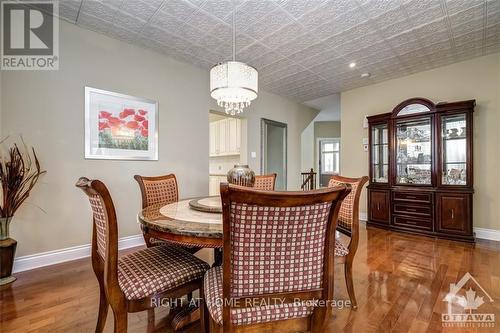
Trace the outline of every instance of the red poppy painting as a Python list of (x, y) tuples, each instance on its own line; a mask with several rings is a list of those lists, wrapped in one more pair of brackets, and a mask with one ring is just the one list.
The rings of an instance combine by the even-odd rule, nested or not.
[(91, 88), (86, 88), (86, 114), (87, 118), (86, 125), (86, 158), (95, 158), (134, 159), (157, 159), (157, 137), (156, 133), (157, 117), (157, 102)]

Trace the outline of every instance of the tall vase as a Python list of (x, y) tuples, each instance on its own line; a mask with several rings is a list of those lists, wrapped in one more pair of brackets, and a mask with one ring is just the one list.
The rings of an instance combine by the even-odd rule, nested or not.
[(228, 172), (227, 177), (228, 182), (233, 184), (250, 187), (254, 187), (255, 177), (255, 173), (250, 169), (248, 165), (237, 164)]
[(9, 227), (12, 217), (0, 217), (0, 286), (3, 285), (9, 284), (15, 281), (17, 279), (12, 275), (12, 271), (15, 253), (17, 245), (17, 241), (9, 237)]

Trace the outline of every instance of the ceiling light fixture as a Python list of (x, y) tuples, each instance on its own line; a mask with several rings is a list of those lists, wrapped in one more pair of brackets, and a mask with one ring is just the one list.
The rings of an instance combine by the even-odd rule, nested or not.
[(245, 107), (249, 106), (252, 100), (257, 99), (258, 87), (258, 73), (255, 68), (244, 63), (236, 61), (235, 38), (235, 27), (234, 10), (232, 16), (233, 40), (232, 60), (216, 64), (210, 71), (210, 89), (211, 97), (217, 100), (217, 104), (225, 110), (226, 114), (235, 115), (241, 113)]
[(363, 73), (361, 74), (361, 78), (369, 78), (371, 75), (371, 73), (367, 72), (368, 73)]
[(351, 62), (349, 65), (350, 68), (354, 68), (356, 65), (356, 63), (355, 62)]

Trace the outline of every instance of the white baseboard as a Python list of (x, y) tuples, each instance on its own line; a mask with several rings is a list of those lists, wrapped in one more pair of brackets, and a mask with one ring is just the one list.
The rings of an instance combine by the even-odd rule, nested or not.
[(359, 212), (359, 220), (362, 221), (366, 222), (367, 220), (367, 213), (361, 212)]
[[(23, 256), (15, 259), (14, 262), (13, 272), (15, 273), (51, 265), (88, 257), (91, 255), (91, 244), (87, 244), (63, 249), (50, 251), (31, 255)], [(131, 236), (120, 238), (118, 242), (118, 246), (119, 250), (140, 246), (145, 244), (142, 234)]]
[(500, 230), (481, 228), (474, 228), (474, 231), (476, 235), (476, 238), (489, 240), (500, 241)]

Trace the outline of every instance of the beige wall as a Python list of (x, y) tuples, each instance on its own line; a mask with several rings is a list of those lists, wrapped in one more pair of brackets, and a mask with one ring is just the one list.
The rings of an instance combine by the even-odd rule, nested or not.
[[(474, 179), (476, 192), (474, 196), (474, 227), (500, 229), (500, 133), (500, 53), (497, 53), (467, 61), (364, 87), (341, 93), (341, 119), (342, 137), (341, 154), (342, 158), (341, 169), (346, 176), (368, 175), (368, 153), (363, 151), (362, 139), (368, 136), (367, 130), (362, 128), (363, 116), (391, 111), (400, 101), (417, 96), (428, 98), (435, 102), (476, 99), (477, 105), (474, 117)], [(366, 213), (366, 194), (361, 203), (361, 210)]]
[[(48, 171), (13, 221), (11, 233), (19, 242), (17, 255), (20, 256), (89, 243), (91, 234), (90, 209), (83, 193), (73, 186), (79, 176), (100, 178), (108, 185), (113, 196), (118, 213), (120, 237), (139, 234), (136, 215), (140, 207), (139, 189), (132, 177), (136, 174), (156, 175), (171, 172), (178, 174), (181, 198), (208, 194), (209, 155), (208, 150), (208, 110), (214, 106), (209, 94), (208, 71), (173, 60), (159, 54), (111, 39), (61, 21), (60, 42), (60, 71), (12, 71), (2, 73), (1, 81), (1, 134), (22, 134), (27, 142), (35, 146), (43, 167)], [(84, 159), (84, 86), (90, 86), (159, 101), (159, 161), (113, 161)], [(259, 151), (260, 139), (260, 116), (289, 123), (289, 183), (296, 186), (300, 177), (296, 165), (300, 165), (300, 134), (317, 112), (278, 96), (262, 92), (257, 100), (245, 113), (248, 118), (248, 139), (249, 151)], [(260, 159), (249, 161), (257, 171), (260, 167)]]

